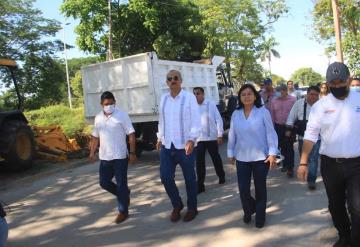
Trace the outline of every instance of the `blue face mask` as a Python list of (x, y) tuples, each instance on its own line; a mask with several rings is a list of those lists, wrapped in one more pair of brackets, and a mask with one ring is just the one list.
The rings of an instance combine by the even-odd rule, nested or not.
[(360, 92), (360, 86), (352, 86), (351, 88), (350, 86), (350, 91), (356, 92)]
[(276, 91), (274, 95), (276, 97), (280, 97), (281, 95), (281, 93), (277, 91)]

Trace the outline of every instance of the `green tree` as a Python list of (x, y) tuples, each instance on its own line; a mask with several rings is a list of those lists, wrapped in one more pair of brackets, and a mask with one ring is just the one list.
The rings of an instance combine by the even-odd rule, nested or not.
[[(360, 9), (359, 0), (338, 0), (340, 12), (340, 16), (342, 36), (342, 45), (345, 61), (347, 63), (353, 74), (360, 74), (360, 63), (359, 59), (360, 55)], [(314, 34), (316, 39), (327, 46), (325, 53), (335, 54), (335, 35), (331, 2), (328, 0), (318, 0), (314, 6), (312, 13), (313, 17)]]
[[(5, 0), (0, 2), (0, 26), (1, 30), (0, 35), (0, 57), (10, 58), (16, 60), (20, 66), (16, 73), (21, 93), (24, 99), (24, 106), (31, 109), (45, 105), (61, 102), (64, 95), (65, 82), (63, 65), (56, 60), (55, 53), (62, 49), (62, 43), (58, 40), (51, 40), (61, 27), (57, 21), (43, 18), (41, 11), (33, 7), (33, 1), (19, 0)], [(3, 94), (3, 100), (8, 108), (14, 108), (16, 105), (16, 97), (14, 93), (13, 86), (7, 72), (3, 68), (0, 74), (0, 80), (4, 81), (6, 87), (9, 91)]]
[(85, 65), (93, 64), (104, 61), (102, 58), (94, 56), (92, 56), (88, 57), (76, 58), (68, 59), (68, 63), (69, 75), (70, 78), (75, 77), (77, 72), (80, 71), (82, 66), (87, 66)]
[(272, 57), (280, 58), (280, 54), (277, 50), (273, 49), (276, 48), (274, 47), (280, 44), (274, 40), (276, 39), (273, 37), (268, 38), (270, 39), (266, 39), (262, 45), (261, 60), (263, 61), (267, 60), (269, 69), (269, 76), (272, 76), (271, 69), (271, 65)]
[[(121, 57), (136, 54), (141, 52), (156, 51), (160, 57), (167, 59), (185, 60), (186, 61), (200, 58), (203, 49), (205, 45), (205, 41), (198, 27), (201, 22), (201, 17), (196, 6), (189, 0), (183, 0), (179, 1), (175, 0), (162, 1), (142, 0), (131, 0), (125, 3), (118, 1), (112, 1), (111, 7), (112, 11), (112, 26), (113, 54), (117, 57)], [(66, 0), (61, 7), (63, 13), (67, 16), (71, 16), (76, 19), (80, 19), (80, 23), (75, 30), (78, 35), (77, 39), (77, 43), (81, 49), (104, 57), (106, 53), (108, 39), (107, 20), (108, 11), (107, 6), (107, 1), (85, 0)]]
[(301, 68), (297, 70), (291, 75), (290, 80), (295, 81), (293, 82), (298, 83), (303, 86), (318, 85), (316, 84), (320, 83), (324, 81), (324, 78), (318, 73), (311, 68)]
[(196, 0), (203, 18), (202, 24), (202, 28), (207, 40), (207, 44), (203, 55), (209, 57), (216, 55), (224, 55), (226, 58), (225, 62), (229, 80), (231, 78), (230, 71), (232, 71), (237, 80), (241, 82), (248, 80), (252, 77), (260, 78), (262, 73), (257, 61), (260, 57), (265, 33), (270, 29), (272, 24), (280, 18), (280, 16), (287, 12), (285, 1), (281, 0), (276, 1), (258, 0), (254, 1), (250, 0), (217, 0), (213, 1), (207, 0)]
[(285, 82), (285, 79), (279, 75), (273, 74), (271, 74), (271, 78), (274, 85), (278, 85), (279, 84)]

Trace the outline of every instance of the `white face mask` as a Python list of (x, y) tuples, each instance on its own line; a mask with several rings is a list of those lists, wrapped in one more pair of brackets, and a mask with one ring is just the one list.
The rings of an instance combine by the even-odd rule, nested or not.
[(356, 92), (360, 92), (360, 86), (354, 86), (350, 87), (350, 90)]
[(115, 109), (115, 105), (113, 103), (112, 105), (108, 105), (103, 107), (104, 112), (107, 114), (112, 114), (113, 113)]

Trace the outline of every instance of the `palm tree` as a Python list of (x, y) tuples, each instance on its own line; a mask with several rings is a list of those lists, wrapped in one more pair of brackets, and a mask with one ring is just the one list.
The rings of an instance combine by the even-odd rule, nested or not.
[(276, 39), (273, 37), (268, 38), (270, 39), (265, 40), (262, 46), (261, 59), (263, 61), (267, 60), (268, 61), (270, 77), (271, 77), (271, 60), (272, 56), (278, 58), (280, 58), (280, 55), (278, 51), (273, 48), (278, 45), (280, 44), (274, 40)]

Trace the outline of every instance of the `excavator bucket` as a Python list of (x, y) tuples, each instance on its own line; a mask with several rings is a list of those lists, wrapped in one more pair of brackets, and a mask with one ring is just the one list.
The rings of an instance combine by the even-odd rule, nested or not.
[(42, 158), (63, 161), (68, 159), (68, 154), (75, 153), (81, 150), (80, 146), (78, 144), (75, 139), (68, 139), (63, 132), (59, 126), (54, 125), (52, 126), (43, 127), (33, 126), (32, 128), (35, 136), (35, 140), (37, 147), (37, 154)]

